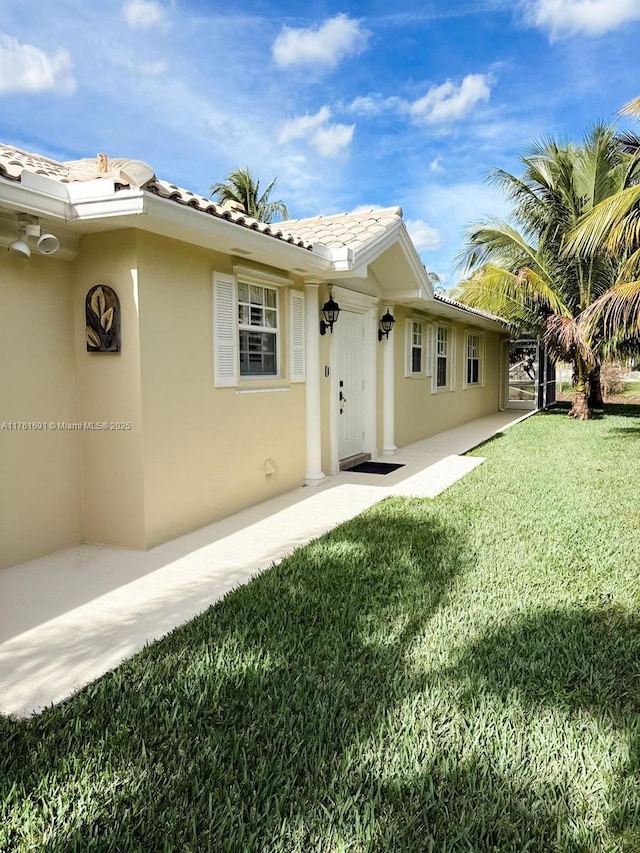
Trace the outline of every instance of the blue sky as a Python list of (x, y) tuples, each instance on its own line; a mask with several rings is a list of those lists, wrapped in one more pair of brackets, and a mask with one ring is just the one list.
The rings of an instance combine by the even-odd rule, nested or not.
[(0, 141), (62, 160), (92, 157), (99, 152), (148, 161), (158, 176), (207, 196), (209, 186), (240, 164), (247, 164), (264, 183), (277, 175), (276, 197), (286, 201), (292, 218), (349, 211), (362, 207), (400, 205), (425, 264), (449, 285), (456, 283), (452, 263), (462, 246), (465, 226), (486, 216), (506, 214), (505, 203), (485, 179), (493, 167), (519, 172), (518, 158), (534, 140), (549, 136), (578, 140), (596, 120), (613, 121), (620, 106), (639, 95), (640, 0), (448, 0), (353, 3), (299, 2), (176, 0), (3, 0), (0, 27)]

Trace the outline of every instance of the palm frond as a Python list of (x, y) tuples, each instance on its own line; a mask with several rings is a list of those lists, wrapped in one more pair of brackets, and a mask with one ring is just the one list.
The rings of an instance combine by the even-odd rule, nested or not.
[(583, 328), (575, 319), (562, 316), (553, 316), (548, 318), (543, 336), (543, 341), (547, 347), (557, 357), (561, 357), (573, 360), (577, 355), (589, 370), (595, 362), (595, 356)]
[(627, 248), (630, 242), (632, 248), (635, 240), (640, 234), (640, 226), (638, 222), (637, 209), (640, 204), (640, 186), (630, 186), (601, 201), (588, 213), (579, 219), (575, 227), (568, 236), (565, 245), (565, 252), (569, 254), (582, 255), (594, 254), (605, 242), (610, 250), (613, 246), (618, 249)]

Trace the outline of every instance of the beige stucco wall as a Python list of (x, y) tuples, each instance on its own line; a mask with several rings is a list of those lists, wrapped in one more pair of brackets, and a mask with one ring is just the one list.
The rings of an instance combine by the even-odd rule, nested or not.
[[(212, 312), (212, 272), (232, 273), (232, 258), (141, 232), (138, 236), (140, 301), (146, 521), (148, 546), (162, 541), (303, 484), (305, 471), (305, 384), (288, 382), (286, 288), (281, 289), (281, 379), (241, 382), (237, 388), (214, 388)], [(273, 458), (280, 471), (267, 477), (264, 462)]]
[(2, 250), (0, 259), (0, 425), (14, 422), (41, 425), (47, 429), (0, 429), (0, 569), (77, 543), (82, 540), (80, 459), (80, 439), (77, 433), (52, 428), (54, 424), (76, 421), (78, 416), (73, 301), (73, 268), (71, 263), (33, 253), (28, 260)]
[[(472, 327), (472, 323), (464, 325), (426, 315), (412, 315), (404, 309), (399, 308), (396, 312), (397, 325), (394, 330), (396, 403), (395, 430), (396, 444), (400, 447), (489, 414), (499, 411), (502, 375), (500, 365), (500, 345), (503, 335)], [(410, 316), (415, 316), (431, 322), (440, 322), (456, 330), (456, 372), (455, 391), (444, 390), (432, 394), (432, 378), (405, 378), (405, 319)], [(485, 349), (484, 384), (476, 387), (464, 388), (463, 382), (466, 365), (466, 334), (469, 330), (484, 335)]]
[[(127, 429), (83, 430), (80, 434), (82, 457), (83, 530), (85, 541), (134, 548), (147, 548), (144, 510), (143, 423), (141, 400), (140, 344), (138, 326), (137, 235), (134, 229), (83, 236), (75, 266), (75, 308), (79, 402), (79, 422), (130, 425)], [(85, 296), (96, 283), (110, 285), (118, 295), (122, 312), (121, 327), (121, 353), (86, 352)]]

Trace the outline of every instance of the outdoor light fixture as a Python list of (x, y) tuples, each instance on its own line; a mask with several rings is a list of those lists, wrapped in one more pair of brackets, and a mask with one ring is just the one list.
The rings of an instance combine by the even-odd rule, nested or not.
[(392, 330), (395, 323), (395, 319), (387, 307), (386, 313), (380, 318), (380, 327), (378, 331), (378, 341), (382, 341), (384, 335), (388, 339), (389, 334)]
[(325, 336), (327, 329), (332, 333), (334, 324), (337, 320), (340, 310), (338, 303), (333, 299), (333, 295), (330, 293), (329, 300), (323, 305), (322, 310), (323, 318), (320, 322), (320, 334)]
[(9, 250), (14, 252), (21, 257), (30, 258), (31, 254), (31, 250), (27, 241), (26, 229), (20, 228), (18, 232), (19, 238), (9, 245)]
[(55, 235), (48, 233), (41, 235), (41, 231), (39, 221), (36, 217), (26, 214), (20, 214), (18, 217), (18, 239), (9, 245), (9, 250), (14, 252), (20, 256), (26, 258), (31, 258), (31, 248), (29, 244), (29, 238), (37, 238), (37, 247), (39, 252), (44, 255), (52, 254), (59, 250), (60, 244), (58, 239)]

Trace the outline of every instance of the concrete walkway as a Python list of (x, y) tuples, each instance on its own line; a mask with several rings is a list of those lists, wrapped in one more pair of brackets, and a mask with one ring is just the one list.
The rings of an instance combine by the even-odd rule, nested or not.
[(0, 571), (0, 713), (26, 716), (61, 700), (134, 654), (137, 650), (199, 614), (226, 593), (306, 543), (386, 497), (398, 495), (433, 498), (484, 460), (460, 455), (530, 414), (510, 411), (486, 417), (403, 448), (389, 460), (405, 466), (385, 476), (344, 472), (318, 488), (302, 487), (145, 552), (83, 545)]

